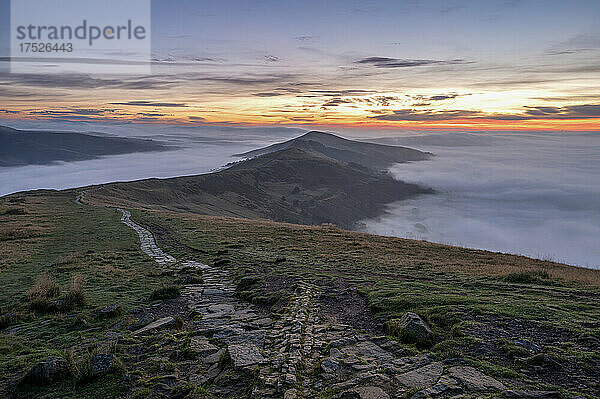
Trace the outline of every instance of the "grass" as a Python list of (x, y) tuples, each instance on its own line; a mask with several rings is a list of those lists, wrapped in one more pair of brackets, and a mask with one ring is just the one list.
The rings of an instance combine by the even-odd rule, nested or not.
[(73, 275), (71, 278), (69, 290), (66, 299), (67, 303), (70, 304), (70, 307), (75, 308), (82, 307), (86, 302), (86, 295), (84, 290), (85, 280), (84, 276), (78, 275)]
[(154, 290), (150, 296), (150, 300), (163, 300), (172, 299), (176, 298), (180, 296), (180, 287), (173, 285), (165, 285), (161, 287)]
[[(499, 376), (518, 377), (520, 368), (536, 363), (509, 339), (496, 339), (493, 331), (505, 329), (510, 337), (512, 320), (556, 335), (555, 353), (571, 357), (575, 375), (585, 372), (584, 365), (597, 361), (597, 355), (576, 345), (576, 336), (600, 337), (600, 306), (600, 272), (517, 256), (345, 231), (329, 226), (306, 226), (229, 218), (137, 210), (132, 213), (136, 222), (161, 229), (164, 234), (157, 235), (160, 245), (176, 258), (190, 258), (229, 269), (238, 286), (238, 296), (257, 303), (285, 302), (300, 280), (323, 286), (342, 280), (366, 296), (368, 309), (382, 321), (400, 317), (408, 310), (418, 314), (431, 326), (435, 338), (429, 351), (438, 359), (461, 357)], [(91, 345), (104, 340), (112, 325), (135, 318), (128, 311), (151, 299), (161, 300), (178, 296), (179, 286), (139, 249), (137, 234), (119, 221), (120, 215), (111, 209), (74, 205), (74, 193), (37, 192), (0, 198), (0, 231), (17, 231), (19, 226), (32, 233), (0, 242), (0, 277), (4, 294), (0, 298), (0, 328), (4, 328), (0, 342), (0, 375), (20, 375), (38, 361), (51, 356), (62, 356), (70, 350), (77, 359), (84, 359)], [(24, 387), (26, 395), (38, 397), (83, 397), (87, 395), (120, 396), (124, 385), (116, 375), (107, 376), (76, 385), (76, 379), (44, 387)], [(67, 300), (76, 305), (69, 309), (32, 312), (30, 305), (37, 297), (50, 304), (58, 300)], [(119, 302), (125, 311), (113, 318), (101, 319), (95, 316), (96, 309)], [(499, 348), (493, 356), (476, 354), (477, 347), (487, 342)], [(166, 343), (149, 336), (145, 351), (161, 350)], [(412, 353), (423, 350), (412, 345), (404, 345)], [(225, 354), (221, 362), (226, 366), (232, 360)], [(26, 213), (4, 212), (17, 207)], [(190, 270), (189, 275), (201, 282), (201, 277)], [(148, 392), (139, 389), (140, 398)], [(14, 334), (4, 333), (15, 328)], [(175, 334), (185, 334), (175, 328)]]
[(533, 284), (542, 284), (550, 282), (550, 275), (545, 271), (527, 271), (525, 272), (515, 272), (511, 273), (504, 277), (504, 280), (510, 283)]
[[(126, 312), (117, 319), (100, 319), (94, 316), (97, 308), (120, 302), (125, 309), (136, 307), (150, 296), (153, 291), (167, 284), (171, 279), (161, 274), (155, 263), (140, 251), (137, 234), (120, 222), (120, 215), (112, 209), (80, 206), (73, 203), (74, 193), (33, 192), (0, 198), (0, 280), (3, 284), (0, 299), (0, 328), (7, 331), (0, 331), (0, 376), (21, 376), (34, 364), (51, 356), (61, 356), (72, 350), (75, 357), (80, 358), (86, 354), (89, 346), (105, 339), (105, 332), (119, 320), (132, 317)], [(104, 396), (119, 397), (124, 388), (120, 377), (110, 375), (79, 386), (70, 380), (44, 387), (20, 386), (20, 395), (43, 398)], [(1, 378), (0, 392), (4, 392), (5, 384), (9, 383), (10, 378)], [(18, 207), (23, 213), (10, 210)]]

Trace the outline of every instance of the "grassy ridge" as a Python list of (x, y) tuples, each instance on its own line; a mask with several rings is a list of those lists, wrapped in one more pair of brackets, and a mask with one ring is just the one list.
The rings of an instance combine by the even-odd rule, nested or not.
[(256, 219), (260, 218), (302, 224), (314, 224), (331, 223), (350, 228), (358, 221), (380, 215), (388, 203), (424, 194), (432, 194), (432, 190), (395, 180), (390, 175), (373, 171), (357, 164), (350, 165), (292, 148), (271, 153), (236, 164), (225, 170), (209, 174), (165, 179), (149, 179), (124, 183), (110, 183), (90, 192), (85, 199), (93, 203), (187, 212), (209, 215), (232, 216)]

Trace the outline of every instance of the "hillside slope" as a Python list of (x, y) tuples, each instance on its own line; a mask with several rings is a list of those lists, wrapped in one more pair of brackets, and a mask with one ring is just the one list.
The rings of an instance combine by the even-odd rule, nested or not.
[(419, 194), (433, 193), (428, 189), (397, 181), (387, 174), (377, 173), (358, 165), (345, 164), (297, 149), (285, 149), (245, 161), (234, 165), (228, 169), (213, 174), (165, 179), (151, 179), (125, 183), (112, 183), (90, 192), (86, 199), (105, 204), (118, 204), (122, 206), (181, 211), (210, 215), (262, 218), (302, 224), (334, 223), (343, 227), (352, 227), (354, 222), (379, 215), (387, 203), (412, 197)]
[(0, 126), (0, 167), (19, 166), (34, 164), (48, 164), (59, 161), (77, 161), (93, 159), (100, 156), (124, 154), (138, 152), (163, 151), (169, 148), (161, 143), (148, 140), (114, 137), (107, 137), (71, 132), (34, 131), (20, 130)]
[(348, 140), (332, 134), (315, 131), (311, 131), (300, 137), (281, 143), (274, 144), (264, 148), (236, 155), (242, 157), (254, 157), (286, 149), (300, 149), (312, 154), (350, 164), (359, 164), (371, 169), (380, 170), (388, 168), (394, 164), (429, 159), (433, 154), (409, 148)]
[[(246, 397), (249, 391), (262, 398), (281, 398), (282, 394), (269, 395), (267, 382), (295, 376), (306, 397), (357, 397), (346, 389), (363, 386), (382, 397), (428, 397), (430, 392), (443, 391), (437, 398), (461, 397), (552, 398), (599, 398), (600, 350), (600, 272), (519, 256), (346, 231), (326, 226), (310, 226), (174, 212), (132, 210), (132, 221), (148, 230), (141, 237), (120, 220), (123, 214), (112, 209), (74, 203), (79, 189), (59, 192), (49, 190), (14, 194), (0, 198), (0, 279), (4, 295), (0, 295), (0, 398), (180, 397), (189, 399)], [(418, 343), (391, 327), (409, 312), (415, 312), (431, 330), (430, 340)], [(22, 378), (54, 358), (65, 356), (70, 367), (51, 381), (44, 381), (44, 375), (28, 380)], [(117, 367), (92, 375), (90, 363), (99, 366), (116, 362)], [(163, 252), (185, 263), (159, 264)]]

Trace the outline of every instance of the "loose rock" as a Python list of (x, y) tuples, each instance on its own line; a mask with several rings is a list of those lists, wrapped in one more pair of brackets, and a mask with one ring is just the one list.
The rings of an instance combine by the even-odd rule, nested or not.
[(211, 344), (207, 338), (200, 336), (196, 336), (191, 338), (190, 345), (190, 349), (198, 354), (199, 356), (204, 357), (208, 356), (218, 351), (218, 349), (215, 345)]
[(495, 391), (504, 390), (505, 386), (500, 382), (491, 377), (490, 377), (471, 367), (467, 366), (457, 366), (449, 368), (450, 375), (462, 383), (468, 390), (475, 391)]
[(396, 376), (396, 380), (406, 386), (413, 388), (425, 388), (434, 385), (440, 378), (443, 372), (443, 368), (442, 363), (436, 362), (406, 373)]
[(69, 370), (68, 365), (65, 359), (61, 357), (51, 357), (43, 361), (38, 363), (32, 367), (24, 377), (24, 382), (35, 384), (47, 384), (65, 377), (69, 374)]
[(408, 341), (425, 342), (431, 339), (432, 332), (428, 325), (415, 313), (411, 312), (408, 312), (401, 317), (403, 318), (389, 320), (386, 324), (386, 328), (392, 335), (404, 338)]
[(92, 358), (91, 367), (92, 376), (95, 376), (105, 374), (113, 370), (116, 365), (116, 358), (113, 354), (99, 353)]
[(256, 345), (248, 344), (234, 344), (228, 346), (228, 351), (230, 355), (233, 362), (235, 368), (238, 368), (252, 365), (264, 362), (265, 359), (260, 352)]
[(173, 325), (175, 323), (175, 319), (174, 318), (169, 316), (169, 317), (162, 318), (151, 323), (133, 332), (134, 336), (135, 335), (162, 328)]
[(389, 395), (382, 389), (378, 387), (369, 386), (365, 387), (360, 387), (351, 389), (341, 394), (341, 399), (390, 399)]

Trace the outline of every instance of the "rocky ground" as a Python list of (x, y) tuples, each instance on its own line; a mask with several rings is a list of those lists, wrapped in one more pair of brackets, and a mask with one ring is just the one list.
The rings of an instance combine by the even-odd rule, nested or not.
[[(185, 327), (189, 336), (183, 345), (174, 337), (169, 343), (170, 328), (175, 322), (173, 317), (153, 314), (148, 323), (120, 341), (129, 355), (138, 354), (134, 361), (164, 365), (156, 368), (156, 382), (152, 394), (173, 397), (189, 395), (202, 395), (218, 397), (294, 398), (332, 397), (349, 398), (376, 398), (479, 397), (501, 393), (506, 397), (556, 397), (552, 392), (527, 392), (511, 390), (502, 382), (466, 365), (461, 358), (435, 362), (428, 354), (411, 355), (393, 340), (355, 330), (350, 324), (342, 324), (322, 315), (319, 298), (322, 294), (318, 287), (306, 282), (299, 284), (291, 301), (282, 313), (276, 315), (238, 299), (235, 294), (236, 288), (227, 271), (195, 261), (179, 261), (161, 250), (149, 231), (132, 221), (128, 211), (120, 210), (123, 214), (122, 221), (138, 232), (142, 250), (163, 267), (167, 273), (183, 275), (191, 269), (201, 271), (203, 279), (186, 285), (178, 302), (185, 301), (186, 311), (175, 310), (187, 316)], [(418, 316), (410, 313), (404, 326), (416, 334), (427, 334), (428, 328)], [(144, 348), (151, 344), (160, 346), (165, 357), (144, 358)], [(136, 386), (134, 373), (127, 377), (134, 381), (130, 395), (141, 395), (148, 389)], [(146, 309), (140, 320), (149, 315)]]

